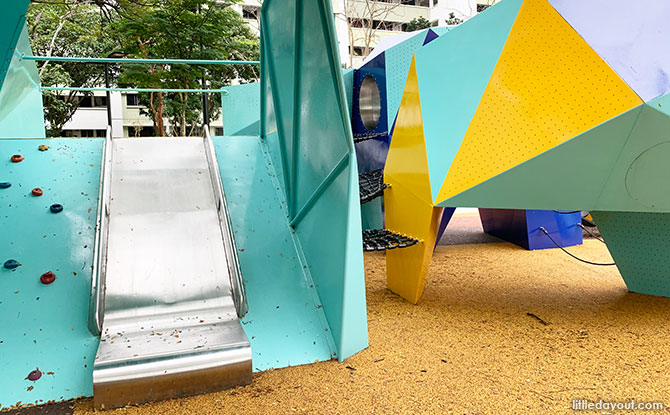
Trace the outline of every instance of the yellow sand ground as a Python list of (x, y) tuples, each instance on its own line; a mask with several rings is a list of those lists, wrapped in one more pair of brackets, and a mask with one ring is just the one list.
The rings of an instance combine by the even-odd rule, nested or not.
[[(670, 406), (670, 299), (628, 293), (616, 267), (595, 267), (579, 263), (558, 250), (527, 251), (506, 243), (437, 247), (423, 298), (415, 307), (386, 290), (384, 254), (365, 254), (370, 347), (343, 363), (326, 362), (259, 373), (252, 385), (227, 391), (117, 410), (110, 414), (356, 414), (575, 414), (570, 408), (572, 399), (661, 401)], [(612, 261), (603, 243), (588, 239), (583, 246), (569, 248), (577, 255), (599, 262)], [(75, 407), (78, 414), (92, 413), (91, 401), (79, 401)], [(549, 324), (527, 315), (532, 313)]]

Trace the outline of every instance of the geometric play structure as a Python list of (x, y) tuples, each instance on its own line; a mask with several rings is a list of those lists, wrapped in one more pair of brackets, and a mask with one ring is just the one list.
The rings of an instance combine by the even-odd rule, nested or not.
[[(422, 48), (441, 36), (445, 36), (454, 27), (434, 27), (419, 31), (397, 35), (383, 39), (366, 59), (361, 67), (354, 70), (353, 83), (352, 129), (354, 134), (359, 171), (362, 175), (382, 170), (384, 167), (407, 77), (414, 54)], [(561, 247), (582, 244), (582, 231), (578, 225), (581, 221), (579, 214), (561, 215), (551, 211), (541, 211), (491, 210), (481, 209), (480, 214), (485, 232), (528, 249), (539, 249), (556, 248), (556, 246), (539, 228), (545, 228)], [(381, 199), (370, 201), (362, 206), (363, 229), (383, 228), (383, 208)], [(436, 239), (439, 240), (446, 229), (454, 209), (450, 207), (442, 216)], [(435, 83), (443, 82), (439, 79), (433, 79)]]
[(670, 297), (670, 275), (667, 232), (670, 222), (670, 132), (670, 55), (657, 46), (669, 38), (670, 5), (660, 0), (648, 2), (643, 9), (623, 0), (583, 2), (563, 0), (504, 0), (414, 52), (385, 167), (385, 182), (391, 186), (385, 190), (386, 229), (417, 238), (421, 243), (402, 250), (387, 251), (388, 288), (415, 304), (420, 299), (444, 207), (475, 207), (491, 209), (521, 209), (590, 211), (630, 291)]
[(239, 96), (236, 122), (226, 123), (228, 137), (120, 138), (93, 139), (46, 139), (39, 78), (24, 22), (29, 0), (6, 4), (0, 17), (0, 322), (0, 360), (4, 363), (0, 384), (0, 409), (92, 396), (98, 409), (217, 390), (251, 381), (253, 372), (332, 359), (343, 360), (368, 346), (358, 176), (345, 87), (338, 55), (330, 1), (265, 0), (262, 10), (261, 82)]

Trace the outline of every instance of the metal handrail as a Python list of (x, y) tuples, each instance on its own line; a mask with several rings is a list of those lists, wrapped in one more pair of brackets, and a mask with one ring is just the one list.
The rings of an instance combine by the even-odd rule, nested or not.
[(176, 93), (180, 92), (195, 93), (222, 93), (222, 89), (200, 89), (178, 88), (122, 88), (108, 87), (110, 88), (102, 87), (70, 87), (64, 86), (60, 87), (56, 86), (57, 87), (40, 87), (40, 91), (67, 91), (90, 92), (161, 92)]
[(239, 263), (233, 231), (225, 196), (225, 193), (219, 170), (219, 166), (214, 145), (209, 132), (209, 125), (205, 124), (203, 138), (210, 176), (213, 184), (222, 235), (225, 243), (225, 253), (227, 261), (232, 291), (233, 300), (240, 318), (244, 316), (248, 310), (248, 306)]
[(80, 57), (36, 56), (21, 54), (20, 56), (21, 60), (38, 61), (65, 62), (90, 63), (95, 64), (174, 64), (207, 65), (252, 65), (256, 66), (260, 65), (260, 61), (223, 60), (205, 60), (183, 59), (156, 59), (134, 58), (100, 58)]
[(94, 248), (93, 268), (91, 284), (89, 311), (89, 329), (93, 334), (97, 336), (101, 334), (103, 325), (104, 315), (107, 249), (109, 214), (111, 175), (111, 170), (113, 152), (112, 131), (111, 126), (108, 126), (105, 141), (103, 144), (99, 187), (98, 202)]

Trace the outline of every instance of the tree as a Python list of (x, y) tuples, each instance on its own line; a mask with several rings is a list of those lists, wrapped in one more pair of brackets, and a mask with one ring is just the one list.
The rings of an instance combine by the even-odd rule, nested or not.
[(453, 12), (452, 11), (449, 15), (449, 19), (446, 20), (446, 25), (457, 25), (463, 22), (463, 19), (457, 18)]
[[(222, 7), (214, 0), (164, 0), (153, 6), (136, 9), (134, 14), (121, 15), (113, 24), (113, 33), (119, 40), (123, 50), (129, 53), (129, 57), (169, 59), (242, 60), (259, 60), (259, 43), (239, 14), (229, 7)], [(150, 88), (169, 88), (173, 89), (206, 87), (216, 89), (228, 84), (234, 79), (258, 79), (258, 71), (252, 66), (199, 66), (175, 64), (125, 65), (119, 77), (119, 85)], [(140, 94), (141, 101), (147, 104), (146, 114), (152, 117), (157, 134), (163, 136), (167, 134), (163, 119), (168, 118), (173, 128), (173, 134), (184, 136), (199, 133), (198, 128), (200, 100), (189, 93), (172, 93), (153, 92)], [(211, 113), (216, 117), (219, 106), (211, 101), (210, 106)]]
[(431, 27), (432, 26), (430, 22), (422, 16), (419, 17), (414, 19), (409, 22), (406, 27), (406, 31), (409, 32), (426, 29)]
[[(31, 3), (27, 17), (28, 28), (34, 53), (43, 56), (106, 56), (114, 47), (114, 42), (105, 35), (106, 26), (100, 15), (100, 9), (91, 1), (61, 1), (56, 3)], [(104, 67), (100, 65), (87, 65), (72, 63), (61, 63), (45, 62), (39, 65), (39, 70), (42, 86), (59, 86), (92, 87), (100, 84), (104, 76)], [(79, 106), (84, 96), (89, 95), (73, 92), (54, 92), (50, 91), (43, 94), (45, 118), (50, 126), (47, 132), (50, 136), (61, 136), (63, 127), (71, 118)]]
[(349, 66), (353, 67), (354, 46), (357, 39), (356, 38), (354, 28), (362, 29), (362, 37), (364, 48), (362, 56), (366, 57), (370, 54), (372, 45), (378, 30), (391, 29), (387, 20), (392, 13), (401, 3), (390, 3), (380, 0), (343, 0), (343, 7), (348, 29), (350, 54), (350, 59)]

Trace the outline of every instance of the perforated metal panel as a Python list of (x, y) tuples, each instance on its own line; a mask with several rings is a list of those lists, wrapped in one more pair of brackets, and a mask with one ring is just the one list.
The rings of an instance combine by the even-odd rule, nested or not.
[(670, 292), (670, 244), (670, 215), (653, 213), (615, 212), (604, 212), (598, 211), (591, 213), (606, 243), (629, 290), (633, 292), (670, 297)]
[(455, 159), (448, 173), (437, 200), (441, 201), (496, 175), (642, 103), (640, 99), (558, 14), (545, 0), (526, 0), (520, 10), (499, 61)]
[(418, 49), (423, 45), (426, 35), (426, 31), (422, 31), (411, 38), (393, 47), (386, 50), (386, 79), (387, 101), (388, 131), (391, 131), (401, 102), (407, 76), (414, 53)]

